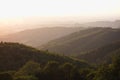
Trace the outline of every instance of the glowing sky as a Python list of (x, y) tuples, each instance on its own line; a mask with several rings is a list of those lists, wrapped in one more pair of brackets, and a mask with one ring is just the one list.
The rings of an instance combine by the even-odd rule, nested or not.
[[(29, 27), (31, 24), (44, 23), (46, 24), (47, 23), (53, 20), (54, 20), (53, 22), (56, 23), (55, 21), (60, 21), (64, 22), (68, 20), (74, 21), (73, 20), (79, 21), (83, 22), (82, 21), (102, 20), (106, 20), (104, 19), (110, 20), (117, 19), (115, 18), (119, 19), (120, 17), (120, 0), (0, 0), (0, 34), (5, 33), (11, 32), (16, 29), (16, 30), (21, 29), (26, 29), (25, 25), (27, 25), (29, 29)], [(48, 22), (45, 21), (47, 20)]]
[(86, 17), (101, 16), (114, 16), (112, 17), (117, 16), (119, 16), (120, 14), (120, 0), (0, 0), (0, 18), (2, 19), (7, 18), (5, 19), (10, 18), (23, 17), (40, 16), (49, 16), (47, 17), (54, 16), (81, 16), (85, 17), (88, 16)]

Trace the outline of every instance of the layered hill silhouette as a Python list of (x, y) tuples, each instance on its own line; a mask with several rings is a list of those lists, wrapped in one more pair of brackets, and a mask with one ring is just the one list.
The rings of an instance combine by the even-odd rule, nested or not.
[(84, 30), (79, 31), (66, 36), (61, 38), (56, 39), (56, 40), (51, 41), (48, 43), (42, 46), (39, 46), (39, 49), (51, 51), (50, 52), (58, 53), (66, 55), (70, 55), (75, 56), (79, 54), (83, 54), (88, 51), (93, 50), (98, 48), (109, 44), (113, 42), (119, 41), (120, 39), (120, 29), (106, 28), (102, 28), (99, 27), (95, 28), (91, 28)]
[(6, 43), (1, 42), (0, 45), (0, 71), (6, 71), (13, 70), (17, 70), (23, 66), (26, 62), (30, 61), (34, 61), (40, 63), (42, 65), (46, 64), (49, 61), (56, 61), (60, 63), (68, 62), (78, 66), (81, 67), (88, 67), (88, 64), (82, 61), (79, 61), (68, 57), (56, 55), (50, 53), (46, 51), (40, 51), (34, 48), (28, 46), (22, 45), (24, 44), (14, 43), (8, 43), (4, 42)]
[(34, 29), (26, 30), (19, 32), (7, 35), (1, 38), (0, 39), (1, 41), (10, 42), (17, 42), (25, 44), (36, 47), (37, 46), (39, 46), (46, 43), (51, 40), (53, 40), (57, 38), (60, 38), (61, 37), (69, 34), (80, 30), (84, 28), (80, 27), (74, 27), (76, 28), (71, 27), (67, 28), (69, 27), (50, 27), (52, 28), (47, 27), (45, 28), (38, 28)]
[(116, 42), (115, 42), (100, 48), (90, 51), (85, 54), (78, 56), (79, 59), (83, 59), (91, 63), (99, 64), (105, 62), (110, 63), (111, 61), (111, 57), (116, 54), (119, 55), (120, 55), (120, 41)]
[(90, 22), (80, 25), (82, 26), (95, 27), (109, 27), (116, 28), (120, 28), (120, 20), (117, 20), (113, 21), (102, 21)]

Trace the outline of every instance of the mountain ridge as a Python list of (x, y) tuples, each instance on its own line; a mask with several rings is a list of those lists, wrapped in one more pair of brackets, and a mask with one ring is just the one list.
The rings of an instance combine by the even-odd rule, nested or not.
[(89, 62), (90, 63), (99, 64), (105, 62), (110, 63), (111, 61), (111, 57), (116, 54), (117, 51), (117, 56), (120, 52), (120, 41), (117, 42), (114, 42), (105, 46), (95, 49), (96, 50), (89, 51), (84, 54), (77, 56), (77, 58), (85, 60)]
[(64, 36), (69, 34), (73, 32), (75, 32), (84, 28), (80, 27), (75, 27), (77, 28), (69, 27), (71, 28), (65, 27), (47, 27), (45, 28), (39, 28), (26, 30), (11, 34), (1, 37), (0, 41), (1, 39), (1, 41), (10, 42), (17, 42), (29, 45), (35, 47), (46, 43), (51, 40)]
[(76, 32), (58, 39), (51, 41), (49, 43), (39, 47), (39, 49), (43, 50), (47, 50), (51, 52), (61, 53), (65, 55), (74, 55), (72, 56), (79, 54), (81, 52), (83, 52), (91, 50), (95, 48), (98, 48), (111, 43), (114, 42), (119, 41), (120, 39), (120, 35), (119, 37), (120, 31), (120, 29), (106, 28), (97, 27), (95, 28), (90, 28)]
[(41, 65), (45, 65), (47, 62), (52, 61), (58, 61), (59, 63), (70, 62), (68, 63), (73, 63), (74, 65), (78, 65), (80, 67), (88, 67), (88, 64), (85, 62), (78, 60), (76, 60), (72, 58), (65, 56), (56, 55), (52, 53), (50, 53), (47, 51), (41, 51), (36, 49), (32, 47), (17, 43), (11, 43), (1, 42), (0, 45), (0, 64), (1, 62), (0, 67), (0, 71), (6, 71), (13, 70), (17, 70), (21, 67), (27, 62), (30, 61), (34, 61), (40, 63)]

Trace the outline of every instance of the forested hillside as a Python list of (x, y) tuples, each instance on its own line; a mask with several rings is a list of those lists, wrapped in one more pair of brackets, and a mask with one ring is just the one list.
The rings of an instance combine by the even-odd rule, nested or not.
[(0, 64), (1, 62), (0, 67), (0, 71), (15, 70), (16, 70), (23, 66), (26, 62), (30, 61), (34, 61), (40, 63), (41, 65), (45, 65), (47, 62), (52, 61), (58, 61), (60, 63), (69, 62), (79, 66), (84, 67), (86, 66), (87, 68), (88, 64), (87, 63), (73, 59), (68, 57), (56, 55), (48, 52), (46, 51), (40, 51), (34, 48), (26, 46), (22, 44), (16, 43), (5, 43), (1, 42), (0, 45)]
[(86, 60), (87, 61), (90, 63), (100, 64), (101, 63), (105, 63), (103, 62), (107, 63), (111, 63), (111, 59), (113, 55), (117, 52), (117, 54), (120, 54), (120, 41), (116, 42), (115, 42), (100, 48), (90, 51), (89, 51), (82, 55), (77, 56), (77, 58)]
[(42, 46), (39, 46), (39, 49), (44, 50), (48, 50), (50, 52), (54, 52), (66, 55), (70, 55), (74, 56), (85, 53), (86, 52), (91, 50), (96, 49), (103, 46), (107, 45), (113, 42), (119, 41), (120, 39), (120, 35), (119, 37), (120, 31), (120, 29), (106, 28), (89, 28), (89, 29), (78, 31), (80, 32), (76, 32), (64, 37), (56, 39), (56, 40), (51, 41), (48, 43)]
[[(111, 63), (109, 64), (105, 64), (98, 66), (91, 66), (87, 64), (87, 63), (72, 59), (68, 57), (51, 54), (47, 52), (37, 50), (33, 48), (26, 46), (22, 44), (14, 43), (5, 43), (1, 42), (0, 45), (0, 80), (119, 80), (120, 78), (120, 73), (119, 75), (120, 67), (120, 49), (119, 49), (113, 53), (116, 54), (112, 56)], [(113, 46), (113, 47), (117, 48), (114, 46)], [(108, 50), (110, 50), (109, 48)], [(115, 50), (114, 48), (113, 50)]]

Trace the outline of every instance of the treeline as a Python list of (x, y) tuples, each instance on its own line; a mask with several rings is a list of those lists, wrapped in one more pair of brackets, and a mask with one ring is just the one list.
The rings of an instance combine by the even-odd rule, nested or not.
[(58, 64), (60, 63), (56, 61), (50, 61), (44, 66), (42, 66), (38, 63), (33, 61), (30, 61), (28, 62), (21, 68), (17, 71), (13, 71), (3, 72), (0, 73), (0, 80), (84, 80), (89, 77), (86, 77), (88, 73), (89, 74), (92, 70), (93, 69), (85, 68), (79, 68), (76, 66), (70, 63), (66, 63), (68, 62), (62, 64)]
[(104, 64), (97, 67), (91, 68), (79, 68), (76, 66), (70, 63), (67, 63), (59, 64), (59, 62), (55, 61), (49, 61), (45, 66), (41, 66), (39, 63), (32, 61), (27, 62), (26, 64), (17, 71), (1, 72), (0, 75), (0, 80), (120, 80), (120, 55), (115, 55), (112, 60), (112, 63), (110, 64)]
[(118, 51), (120, 52), (120, 41), (116, 41), (118, 42), (114, 42), (108, 45), (95, 49), (90, 51), (86, 51), (86, 53), (84, 53), (81, 55), (76, 56), (76, 58), (85, 60), (86, 61), (92, 64), (100, 64), (104, 62), (109, 63), (111, 63), (111, 56), (115, 54), (117, 50)]
[[(94, 66), (96, 65), (90, 65), (84, 62), (71, 58), (64, 56), (56, 55), (52, 54), (47, 51), (40, 51), (30, 47), (17, 43), (5, 43), (1, 42), (0, 45), (0, 80), (120, 80), (120, 48), (115, 49), (114, 54), (114, 56), (111, 61), (113, 62), (109, 63), (103, 63), (105, 64)], [(109, 48), (108, 50), (110, 50)]]
[(86, 67), (90, 66), (86, 63), (82, 61), (78, 60), (65, 56), (61, 55), (62, 56), (55, 54), (47, 52), (49, 51), (44, 51), (38, 50), (36, 49), (22, 44), (16, 43), (1, 42), (0, 45), (0, 64), (1, 62), (0, 67), (0, 71), (18, 70), (20, 68), (26, 63), (29, 61), (34, 61), (41, 64), (42, 66), (46, 64), (49, 61), (57, 61), (61, 64), (66, 62), (73, 63), (71, 64), (76, 65), (80, 67)]

